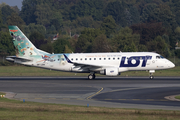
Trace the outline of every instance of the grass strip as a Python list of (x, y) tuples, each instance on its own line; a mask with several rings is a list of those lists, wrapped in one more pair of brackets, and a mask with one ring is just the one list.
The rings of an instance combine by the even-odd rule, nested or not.
[(176, 99), (180, 99), (180, 96), (175, 96)]
[[(0, 76), (73, 76), (71, 77), (78, 76), (82, 76), (86, 77), (90, 74), (86, 73), (77, 73), (66, 72), (56, 71), (45, 69), (38, 68), (34, 67), (22, 66), (1, 66), (0, 69)], [(172, 69), (162, 70), (157, 70), (154, 75), (155, 76), (174, 76), (179, 77), (180, 75), (180, 66), (179, 66)], [(128, 71), (120, 74), (122, 75), (120, 76), (127, 76), (125, 77), (136, 76), (149, 76), (149, 72), (147, 71)], [(104, 76), (102, 75), (98, 75), (97, 73), (97, 76)]]
[(50, 104), (41, 103), (29, 102), (24, 102), (24, 103), (21, 101), (11, 100), (4, 98), (0, 98), (0, 119), (7, 120), (11, 119), (16, 120), (41, 120), (39, 119), (47, 120), (51, 119), (51, 120), (55, 119), (68, 120), (116, 120), (179, 120), (180, 116), (180, 111), (175, 111), (155, 110), (150, 110), (130, 109), (122, 109), (112, 108), (92, 107), (68, 105)]

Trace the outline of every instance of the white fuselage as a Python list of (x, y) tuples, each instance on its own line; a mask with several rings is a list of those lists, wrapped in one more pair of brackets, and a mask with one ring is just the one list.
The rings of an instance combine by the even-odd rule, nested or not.
[[(147, 52), (121, 52), (119, 53), (87, 53), (59, 54), (52, 54), (46, 55), (49, 57), (47, 58), (40, 57), (36, 58), (32, 58), (33, 60), (29, 62), (25, 62), (22, 64), (28, 65), (32, 65), (38, 67), (56, 70), (74, 72), (85, 72), (89, 73), (90, 72), (94, 72), (101, 73), (102, 70), (109, 68), (117, 69), (119, 73), (131, 70), (156, 70), (173, 68), (175, 65), (170, 61), (164, 58), (158, 54), (157, 53)], [(70, 62), (66, 59), (68, 58)]]

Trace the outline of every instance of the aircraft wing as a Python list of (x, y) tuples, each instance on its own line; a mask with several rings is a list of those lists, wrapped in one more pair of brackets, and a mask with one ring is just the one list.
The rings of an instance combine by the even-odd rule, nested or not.
[(74, 62), (73, 62), (70, 60), (69, 59), (64, 53), (64, 55), (68, 63), (75, 64), (73, 65), (77, 68), (81, 67), (81, 69), (96, 69), (106, 67), (111, 67), (107, 65), (103, 65), (101, 64), (102, 65), (96, 64), (84, 63)]
[(104, 66), (102, 65), (91, 64), (81, 63), (73, 62), (74, 66), (77, 67), (81, 67), (82, 69), (87, 68), (102, 68)]

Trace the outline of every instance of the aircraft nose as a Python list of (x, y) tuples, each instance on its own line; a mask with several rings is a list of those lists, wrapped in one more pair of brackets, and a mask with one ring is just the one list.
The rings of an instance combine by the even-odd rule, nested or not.
[(169, 61), (168, 66), (168, 67), (173, 68), (175, 67), (175, 64)]

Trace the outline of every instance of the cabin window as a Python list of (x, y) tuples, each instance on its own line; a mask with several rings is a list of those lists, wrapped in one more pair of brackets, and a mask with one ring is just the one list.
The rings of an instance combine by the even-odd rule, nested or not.
[(96, 60), (96, 58), (93, 59)]
[(76, 62), (78, 59), (79, 58), (76, 58)]
[(106, 58), (103, 59), (106, 60)]
[(82, 60), (82, 59), (83, 58), (79, 59)]
[(87, 58), (84, 59), (87, 60)]
[(73, 58), (71, 58), (71, 61), (73, 61)]
[(115, 60), (115, 58), (112, 59)]
[(118, 57), (117, 59), (119, 60), (121, 58)]
[(98, 59), (101, 60), (101, 58)]
[(88, 59), (91, 60), (91, 58)]
[(107, 59), (110, 60), (110, 58)]

